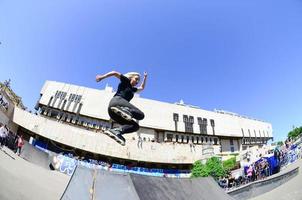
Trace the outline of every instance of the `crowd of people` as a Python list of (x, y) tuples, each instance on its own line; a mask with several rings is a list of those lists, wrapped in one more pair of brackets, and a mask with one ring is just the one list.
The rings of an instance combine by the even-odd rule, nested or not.
[(238, 174), (234, 177), (230, 172), (227, 177), (223, 177), (218, 180), (218, 184), (224, 189), (228, 189), (252, 182), (254, 181), (261, 180), (271, 175), (272, 175), (272, 169), (271, 171), (270, 165), (267, 159), (265, 158), (261, 158), (260, 160), (256, 162), (251, 164), (242, 171), (244, 171), (242, 175)]
[(219, 186), (226, 190), (227, 190), (255, 181), (262, 180), (274, 174), (279, 172), (281, 168), (293, 162), (297, 159), (301, 157), (301, 147), (297, 147), (297, 146), (287, 141), (283, 146), (275, 148), (273, 152), (272, 156), (265, 157), (261, 157), (255, 162), (251, 163), (247, 166), (243, 167), (242, 173), (237, 173), (234, 177), (230, 172), (227, 176), (219, 178), (218, 182)]
[(22, 135), (18, 135), (9, 130), (8, 126), (1, 123), (0, 124), (0, 146), (1, 150), (4, 146), (6, 146), (12, 150), (19, 156), (22, 150), (23, 145), (24, 147), (24, 140)]

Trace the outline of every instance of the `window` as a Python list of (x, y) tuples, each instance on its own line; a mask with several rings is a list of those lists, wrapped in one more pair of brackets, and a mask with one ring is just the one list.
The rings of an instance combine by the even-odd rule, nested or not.
[(203, 118), (202, 121), (202, 134), (207, 134), (207, 127), (208, 123), (206, 118)]
[(183, 115), (183, 119), (185, 126), (185, 132), (193, 133), (193, 126), (194, 120), (193, 116), (189, 116), (188, 118), (188, 115)]
[(176, 142), (179, 142), (179, 137), (180, 136), (176, 135)]
[(180, 121), (179, 120), (179, 115), (177, 113), (173, 113), (173, 120), (176, 122)]
[(186, 136), (186, 143), (190, 142), (189, 141), (189, 136)]
[(167, 134), (167, 140), (168, 142), (172, 142), (173, 136), (172, 134)]
[(192, 143), (194, 143), (195, 142), (194, 137), (194, 136), (191, 137)]
[(52, 99), (53, 101), (53, 97), (52, 95), (47, 105), (49, 107), (51, 103)]
[(230, 139), (230, 145), (234, 145), (233, 140), (234, 139)]
[(184, 137), (185, 136), (181, 135), (181, 142), (184, 143)]
[(212, 119), (211, 118), (210, 123), (212, 128), (213, 134), (214, 136), (215, 134), (215, 121)]
[(197, 121), (199, 126), (200, 132), (201, 133), (203, 133), (203, 122), (201, 117), (197, 117)]
[(216, 138), (214, 138), (214, 145), (217, 145), (218, 143), (218, 139)]
[(234, 147), (231, 147), (231, 152), (234, 152)]
[(212, 127), (216, 126), (215, 125), (215, 122), (212, 118), (210, 121)]
[(196, 137), (196, 143), (199, 143), (199, 137)]
[(79, 115), (80, 112), (83, 105), (84, 104), (80, 103), (77, 111), (77, 115)]
[(177, 113), (173, 113), (173, 119), (175, 123), (175, 130), (176, 132), (178, 128), (177, 124), (179, 120), (179, 115)]

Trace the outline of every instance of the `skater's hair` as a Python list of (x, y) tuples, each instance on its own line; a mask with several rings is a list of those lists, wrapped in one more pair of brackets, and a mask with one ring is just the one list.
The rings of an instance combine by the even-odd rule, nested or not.
[(129, 79), (130, 79), (135, 76), (138, 76), (140, 79), (140, 74), (137, 72), (129, 72), (123, 75), (128, 78)]

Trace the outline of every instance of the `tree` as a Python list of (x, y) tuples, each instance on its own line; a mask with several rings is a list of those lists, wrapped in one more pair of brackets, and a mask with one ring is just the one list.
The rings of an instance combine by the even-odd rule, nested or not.
[(297, 138), (298, 137), (302, 134), (302, 126), (300, 127), (294, 128), (293, 130), (288, 133), (288, 138), (293, 139)]
[(193, 165), (193, 167), (191, 177), (206, 177), (211, 176), (216, 179), (217, 179), (221, 176), (225, 176), (226, 175), (226, 171), (224, 168), (220, 159), (216, 157), (212, 157), (206, 161), (206, 164), (202, 164), (201, 161), (196, 161)]
[(229, 159), (224, 161), (223, 164), (224, 169), (227, 171), (229, 171), (235, 168), (236, 166), (236, 157), (233, 157)]
[(277, 144), (277, 146), (282, 146), (284, 144), (283, 141), (278, 141)]

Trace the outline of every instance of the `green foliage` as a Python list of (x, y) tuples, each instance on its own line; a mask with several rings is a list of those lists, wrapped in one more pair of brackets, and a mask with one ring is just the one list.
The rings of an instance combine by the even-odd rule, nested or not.
[(223, 166), (222, 163), (219, 158), (215, 157), (211, 157), (213, 158), (208, 159), (206, 163), (207, 164), (202, 164), (201, 161), (196, 161), (193, 165), (192, 173), (191, 177), (204, 177), (211, 176), (215, 178), (216, 179), (221, 176), (225, 176), (226, 175), (226, 171)]
[(284, 144), (283, 141), (278, 141), (277, 144), (278, 146), (282, 146)]
[(288, 138), (294, 139), (295, 138), (301, 135), (302, 133), (302, 126), (300, 127), (298, 127), (294, 129), (288, 133)]
[(203, 172), (205, 168), (205, 165), (202, 164), (201, 161), (197, 160), (199, 161), (196, 161), (193, 165), (193, 167), (191, 177), (203, 177), (204, 172)]
[(229, 171), (235, 168), (236, 166), (236, 157), (233, 157), (227, 160), (223, 161), (223, 166), (226, 171)]

